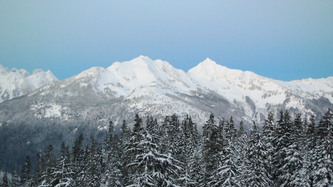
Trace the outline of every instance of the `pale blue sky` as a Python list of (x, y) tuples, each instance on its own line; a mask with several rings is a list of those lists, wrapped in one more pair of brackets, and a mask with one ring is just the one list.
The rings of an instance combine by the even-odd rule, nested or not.
[(279, 80), (291, 80), (311, 77), (316, 78), (333, 76), (333, 0), (174, 0), (115, 0), (2, 0), (0, 3), (0, 64), (9, 68), (13, 67), (26, 69), (31, 72), (35, 68), (49, 69), (60, 79), (67, 78), (93, 66), (107, 67), (115, 61), (123, 61), (132, 59), (140, 55), (145, 55), (155, 59), (160, 59), (168, 61), (175, 67), (186, 71), (208, 57), (227, 67), (253, 71), (258, 74)]

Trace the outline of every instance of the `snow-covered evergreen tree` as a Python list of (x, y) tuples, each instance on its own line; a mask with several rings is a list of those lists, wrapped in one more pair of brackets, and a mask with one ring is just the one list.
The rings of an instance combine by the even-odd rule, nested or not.
[(333, 116), (330, 110), (328, 110), (323, 117), (323, 119), (318, 127), (319, 131), (318, 132), (319, 137), (324, 139), (322, 140), (324, 141), (318, 141), (316, 148), (316, 158), (313, 169), (313, 186), (328, 186), (333, 185), (333, 144), (332, 146), (333, 140), (333, 125), (332, 120)]
[(261, 140), (266, 150), (266, 157), (264, 161), (265, 163), (266, 169), (270, 177), (272, 177), (274, 171), (273, 166), (274, 144), (273, 146), (274, 138), (274, 117), (272, 112), (269, 112), (268, 114), (267, 121), (266, 119), (263, 128), (263, 132), (261, 136)]
[(298, 182), (304, 171), (302, 170), (303, 166), (303, 159), (298, 146), (297, 147), (297, 143), (294, 143), (292, 144), (286, 148), (286, 157), (281, 159), (283, 159), (284, 164), (281, 168), (280, 167), (278, 172), (282, 174), (279, 177), (279, 181), (282, 181), (281, 186), (293, 186), (293, 184), (298, 183)]
[(253, 128), (251, 132), (251, 136), (250, 136), (248, 145), (246, 159), (245, 157), (246, 162), (246, 166), (243, 171), (242, 177), (243, 185), (251, 187), (272, 186), (271, 176), (267, 170), (267, 164), (266, 159), (268, 155), (267, 148), (266, 146), (261, 139), (261, 137), (257, 129), (255, 122)]
[(66, 142), (62, 142), (61, 147), (61, 157), (59, 158), (57, 163), (55, 172), (53, 174), (53, 180), (52, 184), (55, 186), (60, 187), (72, 187), (76, 186), (73, 177), (74, 172), (73, 171), (71, 167), (70, 153), (69, 148), (65, 143)]
[(83, 185), (83, 183), (85, 172), (83, 169), (85, 164), (84, 162), (85, 160), (84, 155), (85, 157), (85, 152), (83, 148), (83, 143), (84, 137), (82, 133), (76, 138), (76, 139), (72, 148), (71, 157), (72, 161), (71, 162), (71, 168), (74, 173), (73, 174), (73, 180), (74, 180), (76, 185), (79, 186)]
[(163, 154), (159, 152), (159, 146), (156, 142), (156, 139), (150, 134), (146, 131), (143, 133), (145, 134), (144, 139), (139, 142), (138, 148), (141, 151), (135, 156), (135, 160), (131, 163), (130, 163), (128, 167), (133, 168), (134, 173), (131, 173), (131, 184), (128, 186), (159, 186), (163, 187), (172, 186), (177, 186), (178, 176), (179, 178), (179, 173), (181, 169), (179, 161), (175, 160), (170, 154)]
[[(110, 122), (109, 125), (109, 132), (106, 143), (106, 148), (105, 152), (106, 156), (105, 165), (105, 169), (103, 174), (102, 186), (124, 186), (124, 173), (123, 175), (124, 169), (124, 165), (122, 157), (123, 155), (123, 146), (122, 141), (126, 141), (128, 137), (122, 137), (120, 141), (120, 137), (116, 135), (114, 130), (114, 126), (112, 122)], [(122, 131), (121, 136), (127, 136), (129, 132), (127, 132), (127, 126), (126, 121), (123, 121), (122, 127)]]
[(7, 172), (6, 174), (5, 172), (2, 178), (2, 180), (1, 187), (10, 187), (10, 182), (8, 176)]
[(281, 185), (284, 181), (282, 177), (281, 177), (284, 173), (282, 169), (282, 167), (286, 164), (286, 160), (284, 159), (286, 156), (288, 151), (288, 147), (292, 144), (291, 137), (292, 124), (289, 113), (290, 112), (286, 111), (285, 112), (281, 111), (280, 114), (280, 118), (277, 123), (277, 126), (275, 130), (275, 134), (273, 142), (274, 148), (273, 163), (274, 171), (273, 175), (273, 179), (276, 184)]
[(27, 185), (25, 186), (29, 185), (31, 177), (31, 161), (30, 156), (26, 156), (26, 158), (24, 164), (22, 168), (22, 181), (21, 181), (23, 185)]
[(221, 186), (236, 187), (241, 186), (241, 182), (239, 179), (240, 173), (239, 168), (236, 161), (239, 159), (235, 158), (236, 154), (231, 142), (230, 142), (225, 146), (223, 151), (219, 153), (219, 157), (220, 159), (218, 167), (213, 173), (208, 184), (210, 186), (214, 186), (218, 187)]
[(215, 123), (214, 115), (212, 113), (209, 118), (203, 127), (202, 146), (202, 159), (201, 161), (203, 165), (204, 174), (203, 178), (201, 182), (203, 184), (208, 184), (210, 181), (212, 176), (219, 166), (221, 153), (223, 149), (223, 143), (221, 131), (220, 131)]

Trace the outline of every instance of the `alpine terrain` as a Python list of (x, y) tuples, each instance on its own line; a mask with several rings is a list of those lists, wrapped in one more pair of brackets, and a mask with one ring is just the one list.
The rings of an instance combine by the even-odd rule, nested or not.
[(228, 119), (232, 116), (237, 126), (242, 121), (247, 125), (257, 122), (260, 126), (270, 111), (276, 115), (282, 110), (288, 110), (291, 114), (302, 113), (303, 117), (317, 116), (318, 120), (329, 108), (333, 108), (333, 77), (318, 79), (308, 79), (285, 82), (264, 77), (251, 72), (232, 69), (222, 66), (208, 58), (187, 72), (175, 68), (166, 61), (158, 60), (153, 60), (145, 56), (140, 56), (132, 60), (124, 62), (116, 62), (107, 68), (99, 67), (94, 67), (67, 79), (58, 81), (50, 71), (44, 72), (37, 69), (31, 76), (24, 70), (14, 70), (8, 71), (0, 65), (0, 109), (0, 142), (4, 145), (0, 149), (0, 165), (2, 170), (13, 170), (17, 161), (23, 163), (24, 154), (34, 154), (47, 145), (57, 141), (74, 142), (74, 134), (81, 132), (103, 138), (110, 119), (119, 127), (124, 119), (132, 119), (136, 113), (143, 117), (150, 115), (159, 119), (175, 113), (183, 117), (190, 115), (200, 128), (212, 112), (219, 119)]

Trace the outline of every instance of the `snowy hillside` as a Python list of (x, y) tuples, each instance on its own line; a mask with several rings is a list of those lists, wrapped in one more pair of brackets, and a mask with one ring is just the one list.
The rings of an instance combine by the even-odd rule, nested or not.
[[(183, 115), (190, 114), (193, 118), (202, 123), (208, 116), (213, 111), (217, 116), (227, 118), (233, 115), (237, 120), (253, 121), (263, 121), (269, 110), (275, 113), (282, 109), (288, 109), (295, 112), (302, 111), (305, 115), (322, 113), (325, 108), (331, 107), (333, 102), (333, 77), (322, 79), (310, 79), (285, 82), (263, 77), (252, 72), (232, 69), (222, 66), (210, 59), (205, 60), (186, 72), (175, 68), (166, 61), (158, 60), (153, 60), (145, 56), (140, 56), (129, 61), (117, 62), (106, 68), (100, 67), (94, 67), (68, 79), (50, 85), (38, 90), (18, 103), (22, 108), (22, 103), (26, 103), (28, 110), (21, 111), (23, 116), (34, 116), (38, 119), (50, 119), (57, 118), (63, 121), (80, 120), (92, 120), (98, 118), (115, 118), (120, 121), (124, 118), (137, 113), (144, 115), (154, 115), (158, 116), (171, 115), (175, 113)], [(27, 93), (56, 79), (51, 72), (38, 71), (30, 75), (25, 70), (14, 70), (8, 71), (2, 68), (1, 72), (2, 80), (10, 80), (2, 84), (2, 100), (13, 98)], [(3, 123), (16, 117), (6, 115), (1, 118)], [(13, 101), (8, 110), (18, 107)], [(4, 105), (2, 111), (6, 114)]]
[(1, 65), (0, 66), (0, 103), (4, 101), (8, 100), (24, 95), (31, 93), (31, 91), (35, 90), (45, 85), (54, 81), (57, 81), (57, 78), (53, 75), (51, 71), (43, 72), (45, 71), (40, 70), (36, 70), (31, 74), (30, 74), (25, 70), (21, 69), (21, 70), (14, 69), (8, 70)]
[[(228, 101), (243, 105), (244, 109), (251, 109), (244, 112), (250, 116), (260, 111), (265, 110), (270, 106), (285, 105), (285, 109), (295, 109), (302, 110), (307, 108), (307, 100), (319, 99), (323, 97), (329, 99), (330, 103), (333, 103), (332, 95), (333, 93), (333, 77), (315, 80), (315, 79), (302, 80), (286, 82), (275, 80), (260, 76), (252, 72), (232, 69), (219, 65), (215, 62), (209, 59), (207, 59), (188, 71), (188, 75), (202, 88), (209, 90), (213, 90), (228, 99)], [(249, 105), (253, 105), (252, 109)]]

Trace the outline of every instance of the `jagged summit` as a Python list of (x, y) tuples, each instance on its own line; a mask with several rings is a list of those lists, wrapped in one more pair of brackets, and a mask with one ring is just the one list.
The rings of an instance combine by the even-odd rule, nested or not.
[(1, 65), (0, 66), (0, 103), (7, 100), (31, 93), (32, 91), (37, 89), (45, 85), (58, 80), (53, 74), (50, 70), (46, 72), (40, 69), (36, 70), (31, 74), (29, 74), (26, 70), (22, 69), (17, 70), (19, 69), (12, 68), (14, 69), (9, 70)]

